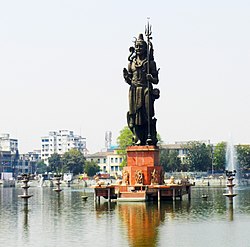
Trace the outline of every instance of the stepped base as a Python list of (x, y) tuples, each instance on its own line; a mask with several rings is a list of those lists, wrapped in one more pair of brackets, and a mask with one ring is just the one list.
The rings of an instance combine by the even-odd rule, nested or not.
[(144, 202), (148, 199), (146, 197), (146, 193), (145, 191), (143, 192), (124, 192), (120, 193), (120, 197), (116, 199), (118, 200), (116, 201), (123, 202)]
[(228, 193), (224, 193), (223, 195), (228, 197), (231, 198), (237, 196), (237, 194), (233, 193), (234, 194)]
[(61, 189), (54, 189), (55, 192), (61, 192), (63, 190)]
[(33, 196), (34, 195), (19, 195), (18, 197), (25, 199), (27, 199)]

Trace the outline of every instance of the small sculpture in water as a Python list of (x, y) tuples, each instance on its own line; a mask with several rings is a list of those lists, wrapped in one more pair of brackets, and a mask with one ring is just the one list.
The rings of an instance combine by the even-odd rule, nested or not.
[(25, 204), (28, 204), (28, 199), (33, 196), (28, 194), (28, 190), (30, 186), (28, 185), (29, 179), (30, 178), (29, 174), (22, 174), (22, 179), (23, 185), (21, 186), (23, 190), (23, 194), (18, 196), (23, 199), (24, 199)]
[(236, 170), (231, 171), (227, 170), (226, 169), (226, 174), (228, 181), (227, 185), (228, 189), (228, 193), (224, 193), (223, 195), (227, 196), (229, 198), (229, 202), (232, 203), (233, 203), (233, 197), (237, 196), (235, 195), (238, 195), (233, 192), (233, 186), (234, 188), (235, 184), (233, 184), (233, 181), (236, 174)]
[(151, 33), (151, 26), (148, 25), (144, 34), (147, 36), (147, 43), (144, 39), (143, 34), (139, 34), (139, 37), (135, 41), (134, 47), (129, 47), (130, 54), (128, 58), (129, 62), (128, 69), (124, 68), (123, 71), (123, 75), (126, 82), (130, 85), (129, 94), (129, 110), (127, 114), (127, 118), (128, 126), (133, 133), (133, 145), (156, 145), (157, 143), (156, 120), (154, 110), (154, 101), (159, 98), (160, 94), (159, 89), (153, 88), (153, 84), (158, 84), (159, 81), (158, 76), (158, 71), (154, 59)]
[(54, 191), (59, 193), (60, 192), (63, 190), (60, 188), (61, 183), (60, 179), (61, 181), (61, 175), (60, 174), (56, 174), (55, 176), (54, 174), (54, 178), (56, 182), (55, 181), (56, 187), (54, 190)]

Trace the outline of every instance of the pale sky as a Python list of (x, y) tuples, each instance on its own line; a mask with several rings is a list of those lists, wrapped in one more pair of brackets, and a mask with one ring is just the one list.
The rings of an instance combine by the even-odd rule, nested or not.
[(232, 134), (235, 143), (250, 143), (250, 1), (236, 0), (182, 0), (174, 1), (170, 0), (154, 1), (80, 0), (0, 0), (0, 102), (1, 108), (0, 133), (9, 133), (12, 138), (18, 138), (20, 152), (25, 152), (40, 148), (40, 138), (47, 135), (49, 131), (63, 129), (73, 130), (76, 134), (80, 134), (87, 139), (87, 147), (91, 153), (98, 151), (104, 147), (105, 131), (112, 131), (114, 145), (120, 130), (126, 125), (126, 113), (128, 109), (128, 94), (129, 86), (123, 81), (122, 70), (128, 63), (129, 47), (133, 45), (133, 38), (144, 32), (148, 16), (152, 25), (155, 60), (160, 71), (158, 88), (161, 92), (161, 97), (155, 103), (157, 130), (165, 143), (172, 143), (176, 141), (199, 140), (209, 140), (213, 143), (224, 141)]

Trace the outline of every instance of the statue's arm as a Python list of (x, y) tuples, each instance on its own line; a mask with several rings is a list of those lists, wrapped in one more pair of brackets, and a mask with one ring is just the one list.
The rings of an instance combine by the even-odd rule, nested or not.
[(125, 67), (123, 70), (123, 76), (126, 82), (130, 85), (131, 85), (132, 72), (131, 74), (130, 69), (130, 64), (128, 67), (128, 71)]
[(153, 61), (151, 61), (150, 66), (150, 74), (147, 74), (147, 80), (151, 81), (150, 82), (154, 84), (158, 84), (159, 80), (158, 75), (158, 71), (156, 67), (156, 63)]

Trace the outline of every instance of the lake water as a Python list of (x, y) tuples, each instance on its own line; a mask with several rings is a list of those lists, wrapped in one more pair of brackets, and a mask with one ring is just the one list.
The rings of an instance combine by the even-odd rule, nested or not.
[[(249, 232), (250, 228), (250, 187), (239, 187), (234, 189), (238, 195), (234, 200), (233, 208), (228, 202), (228, 198), (222, 196), (226, 189), (206, 187), (202, 188), (192, 188), (192, 198), (190, 203), (185, 196), (183, 201), (154, 203), (109, 203), (103, 200), (99, 204), (95, 204), (91, 190), (80, 188), (63, 188), (62, 192), (58, 194), (48, 187), (31, 187), (28, 192), (34, 196), (29, 199), (28, 210), (25, 206), (22, 199), (17, 196), (22, 193), (22, 188), (0, 188), (0, 246), (50, 247), (95, 246), (184, 246), (214, 246), (232, 246), (241, 247), (250, 246)], [(88, 194), (87, 202), (83, 200), (81, 196)], [(204, 193), (208, 195), (207, 201), (201, 198)]]

